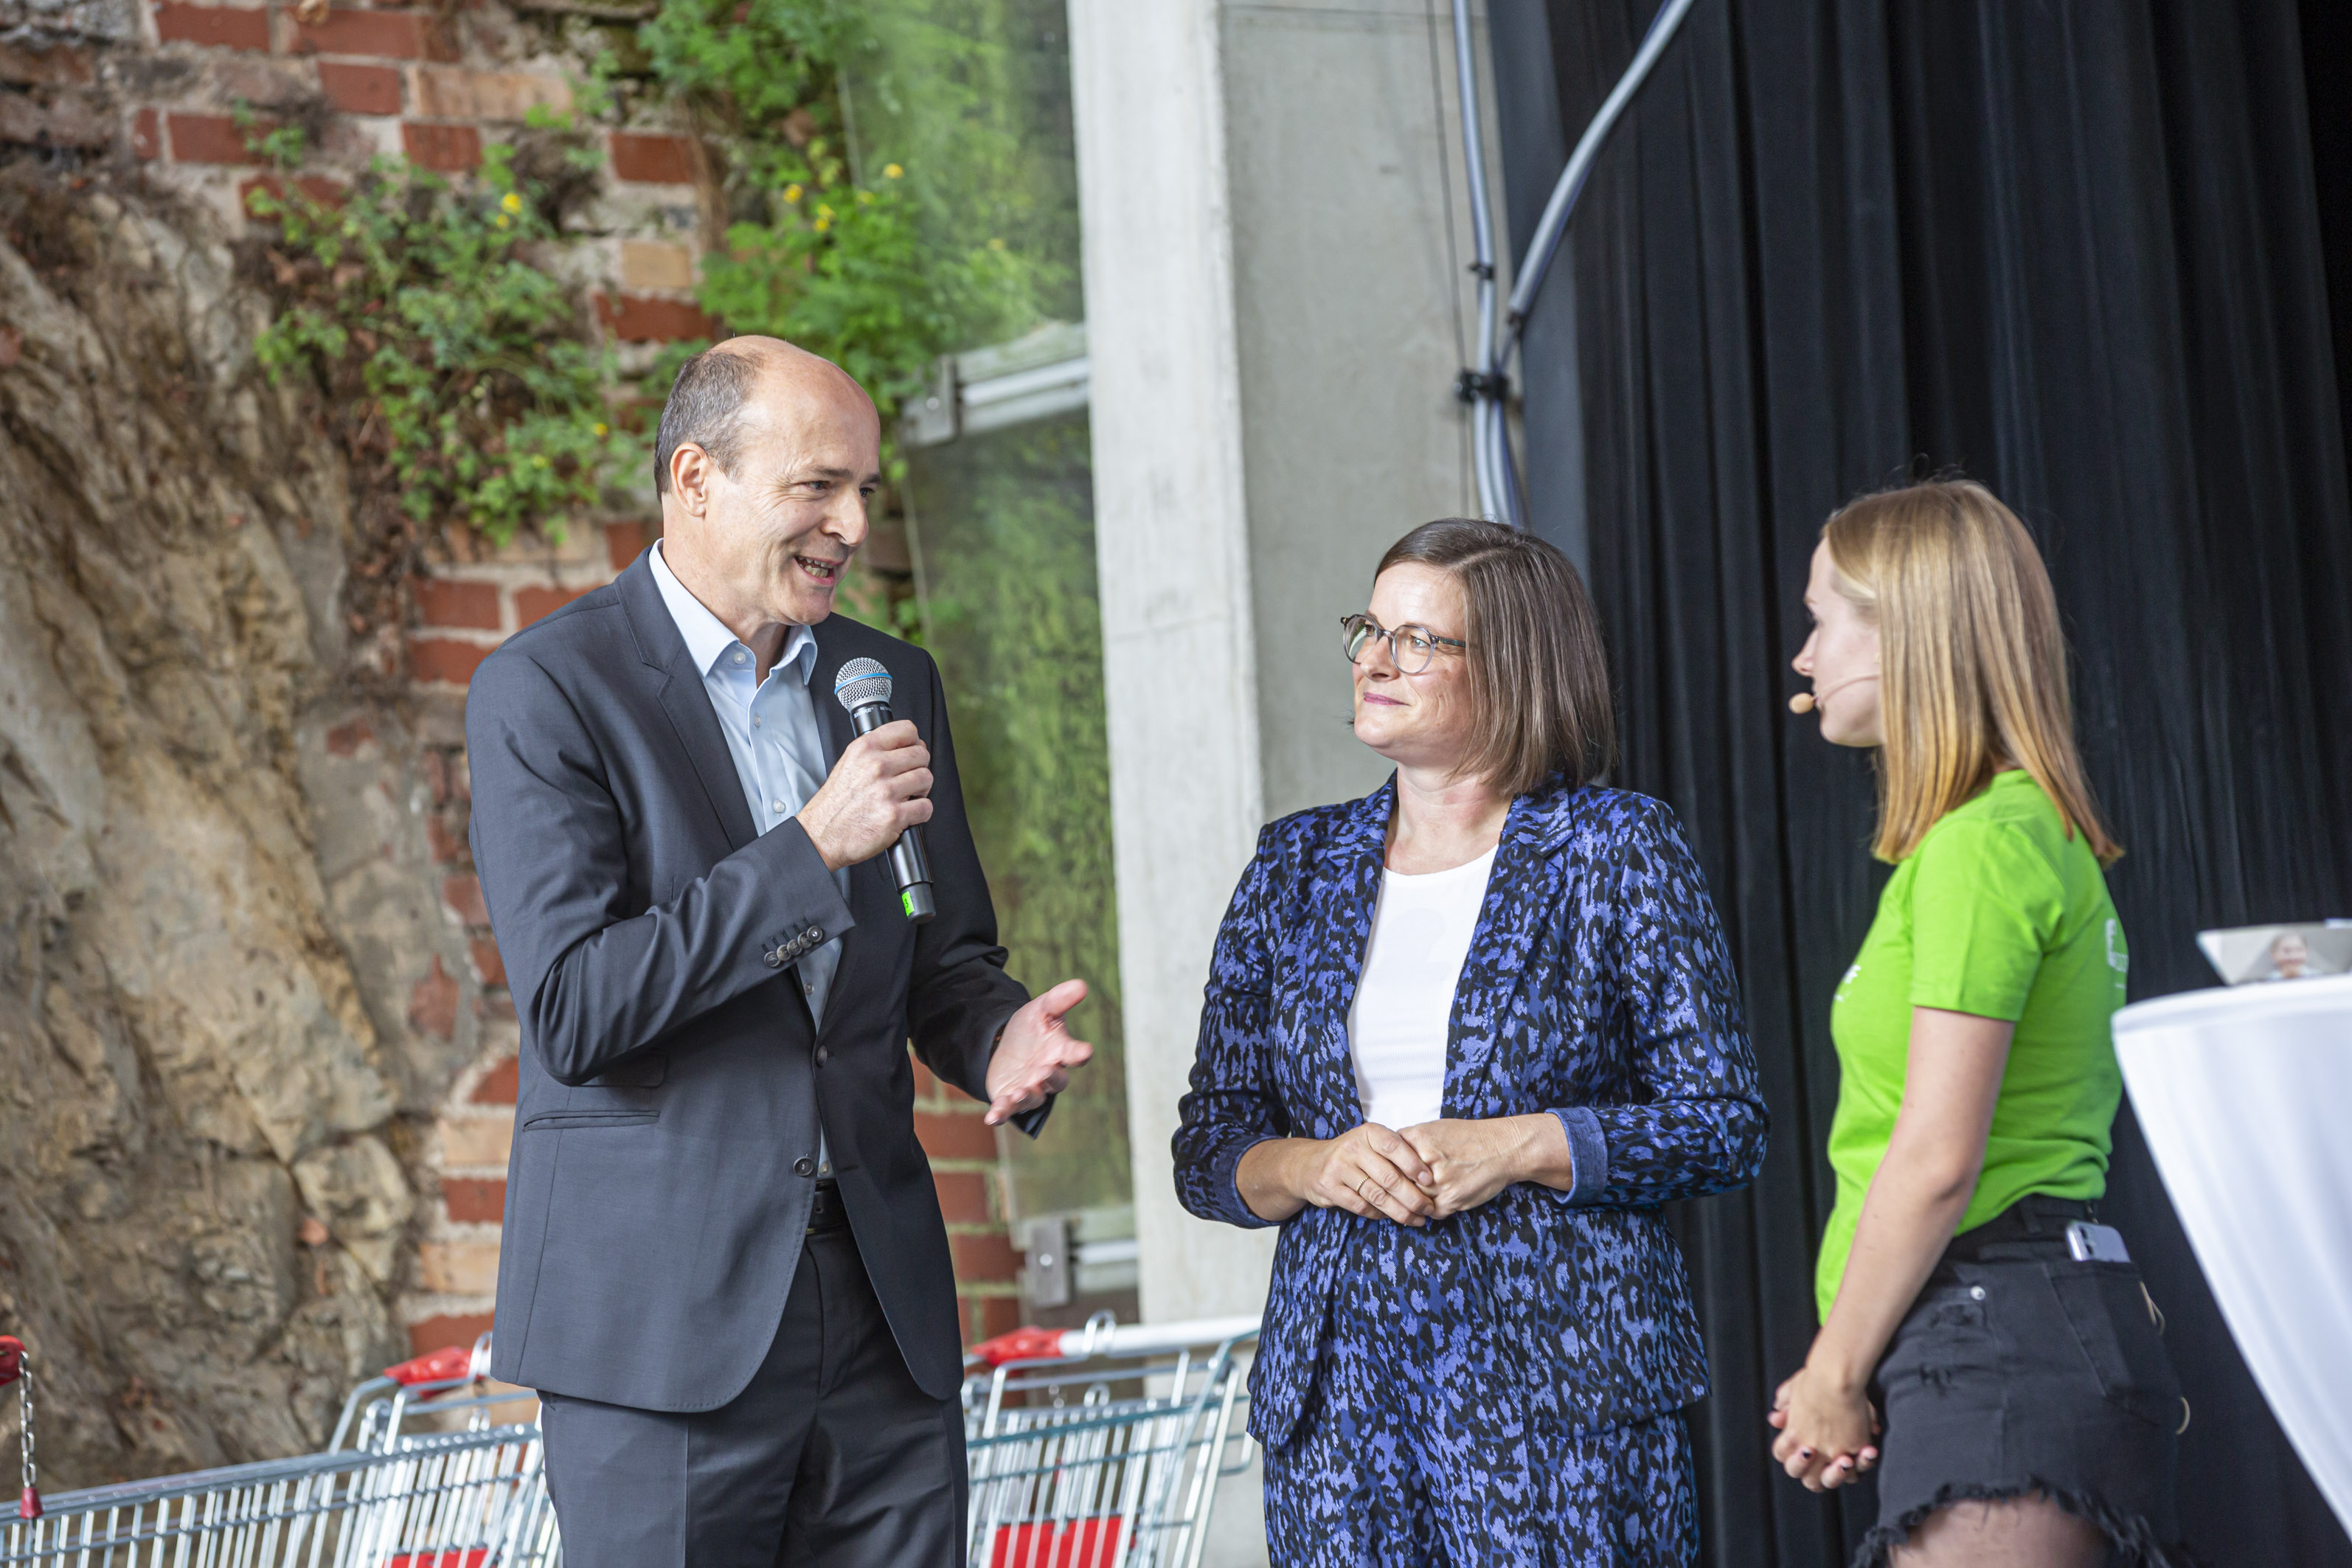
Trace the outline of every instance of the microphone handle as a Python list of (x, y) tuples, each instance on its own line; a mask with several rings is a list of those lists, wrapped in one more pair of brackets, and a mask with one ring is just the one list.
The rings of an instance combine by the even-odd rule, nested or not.
[[(927, 923), (936, 916), (936, 904), (919, 825), (906, 829), (886, 852), (904, 913), (912, 924)], [(856, 734), (863, 735), (892, 721), (892, 715), (887, 704), (877, 702), (864, 705), (852, 711), (852, 722)]]

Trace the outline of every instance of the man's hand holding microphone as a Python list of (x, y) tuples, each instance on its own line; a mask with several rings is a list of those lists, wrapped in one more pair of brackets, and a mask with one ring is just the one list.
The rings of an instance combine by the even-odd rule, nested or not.
[[(883, 853), (932, 816), (930, 755), (912, 721), (894, 720), (860, 735), (844, 749), (833, 771), (796, 816), (829, 869), (837, 870)], [(1088, 987), (1075, 978), (1055, 986), (1016, 1011), (1005, 1025), (989, 1067), (986, 1086), (991, 1100), (985, 1120), (992, 1127), (1035, 1108), (1068, 1086), (1068, 1071), (1089, 1061), (1094, 1047), (1066, 1032), (1065, 1016), (1086, 998)]]
[(929, 822), (934, 811), (929, 795), (933, 784), (929, 751), (912, 721), (896, 720), (856, 738), (844, 751), (829, 776), (796, 816), (831, 871), (867, 860), (889, 848), (908, 828)]

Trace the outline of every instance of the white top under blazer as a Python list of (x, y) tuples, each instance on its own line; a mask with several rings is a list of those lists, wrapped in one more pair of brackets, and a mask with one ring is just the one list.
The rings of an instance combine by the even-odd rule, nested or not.
[(1468, 863), (1443, 871), (1414, 876), (1384, 869), (1363, 969), (1348, 1020), (1351, 1056), (1365, 1120), (1393, 1130), (1441, 1118), (1450, 1018), (1461, 971), (1466, 960), (1496, 853), (1492, 849)]

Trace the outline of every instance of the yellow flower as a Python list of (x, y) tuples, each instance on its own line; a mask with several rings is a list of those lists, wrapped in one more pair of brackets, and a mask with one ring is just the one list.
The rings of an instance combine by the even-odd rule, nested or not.
[(831, 219), (824, 217), (820, 217), (814, 221), (813, 226), (816, 232), (823, 233), (828, 231), (831, 226)]
[(835, 215), (834, 210), (829, 204), (820, 203), (815, 209), (818, 219), (831, 219)]
[(519, 215), (523, 207), (522, 198), (517, 193), (509, 192), (502, 197), (499, 205), (507, 214)]
[(534, 468), (544, 469), (550, 467), (550, 460), (544, 454), (533, 455), (532, 463)]
[(902, 177), (904, 172), (902, 166), (896, 163), (887, 163), (883, 172), (886, 178), (896, 179)]
[(500, 229), (505, 229), (510, 226), (511, 219), (504, 214), (500, 214), (495, 220), (495, 226)]
[(798, 183), (787, 184), (783, 192), (784, 199), (789, 203), (797, 203), (802, 197), (803, 188)]
[(599, 437), (605, 437), (609, 433), (608, 426), (601, 421), (593, 425), (592, 428), (594, 435)]
[(988, 247), (993, 250), (1003, 250), (1006, 248), (1006, 241), (1001, 237), (992, 237), (988, 242)]

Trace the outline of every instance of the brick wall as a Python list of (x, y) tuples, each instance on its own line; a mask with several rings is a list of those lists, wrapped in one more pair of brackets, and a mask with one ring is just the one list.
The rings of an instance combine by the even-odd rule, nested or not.
[[(293, 177), (313, 195), (331, 200), (376, 155), (394, 153), (454, 175), (476, 166), (487, 142), (514, 140), (533, 107), (568, 110), (583, 63), (570, 50), (583, 8), (568, 0), (467, 0), (457, 5), (290, 5), (261, 1), (134, 0), (117, 21), (86, 32), (22, 33), (0, 49), (0, 145), (37, 146), (47, 160), (119, 160), (211, 213), (232, 233), (248, 229), (247, 197), (278, 177), (257, 171), (235, 117), (242, 104), (268, 124), (299, 122), (310, 132), (311, 158)], [(611, 578), (646, 545), (648, 525), (626, 519), (573, 529), (564, 540), (468, 552), (413, 584), (416, 618), (404, 636), (419, 711), (417, 770), (430, 795), (418, 813), (445, 919), (464, 931), (467, 973), (435, 959), (407, 986), (409, 1027), (450, 1041), (469, 1007), (481, 1049), (448, 1090), (415, 1175), (430, 1196), (398, 1312), (416, 1351), (468, 1342), (489, 1324), (520, 1035), (467, 845), (469, 800), (462, 725), (463, 694), (475, 669), (501, 639)], [(565, 260), (597, 330), (636, 366), (661, 342), (716, 333), (695, 302), (696, 258), (719, 203), (702, 148), (655, 100), (624, 96), (625, 124), (592, 129), (607, 155), (595, 195), (571, 220), (582, 241)], [(918, 1068), (918, 1130), (933, 1160), (952, 1243), (968, 1339), (1010, 1327), (1018, 1307), (995, 1139), (974, 1103)], [(887, 562), (902, 545), (877, 536), (867, 553)]]
[[(247, 222), (246, 198), (277, 177), (258, 172), (236, 118), (242, 105), (265, 127), (297, 122), (308, 132), (312, 155), (297, 181), (314, 195), (331, 199), (377, 154), (402, 154), (433, 170), (459, 174), (478, 164), (486, 142), (515, 141), (533, 108), (568, 110), (586, 65), (575, 47), (577, 5), (567, 0), (468, 0), (450, 6), (302, 6), (266, 3), (135, 0), (118, 24), (93, 33), (18, 28), (0, 48), (0, 145), (37, 146), (49, 160), (123, 159), (236, 227)], [(569, 221), (583, 241), (565, 265), (582, 283), (599, 329), (622, 345), (652, 344), (713, 332), (691, 294), (707, 215), (720, 211), (699, 143), (667, 121), (667, 108), (647, 93), (631, 125), (588, 129), (607, 154), (596, 195)]]

